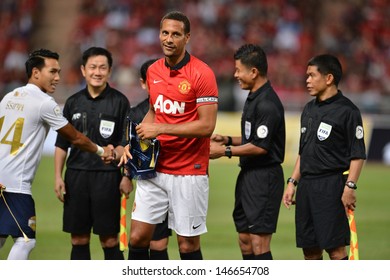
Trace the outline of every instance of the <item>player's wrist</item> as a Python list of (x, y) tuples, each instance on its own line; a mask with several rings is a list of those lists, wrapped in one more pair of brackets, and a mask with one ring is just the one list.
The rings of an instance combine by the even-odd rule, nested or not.
[(226, 136), (227, 139), (225, 143), (226, 146), (231, 146), (232, 144), (232, 137), (230, 136)]
[(346, 186), (351, 189), (356, 190), (357, 188), (357, 187), (356, 183), (350, 180), (346, 182), (345, 185)]
[(293, 179), (295, 178), (289, 177), (287, 180), (287, 184), (292, 183), (294, 186), (295, 188), (297, 186), (299, 182), (298, 181), (298, 180)]
[(104, 151), (103, 147), (100, 146), (96, 144), (97, 150), (95, 153), (99, 156), (103, 156), (104, 155)]
[(225, 149), (224, 155), (228, 157), (229, 158), (233, 157), (232, 156), (231, 146), (226, 146)]

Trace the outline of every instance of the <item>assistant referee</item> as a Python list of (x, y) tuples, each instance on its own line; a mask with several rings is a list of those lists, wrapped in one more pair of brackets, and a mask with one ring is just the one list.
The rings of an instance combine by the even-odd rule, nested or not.
[(364, 160), (366, 157), (362, 119), (359, 109), (337, 88), (342, 75), (342, 68), (338, 59), (331, 55), (325, 54), (316, 56), (308, 62), (306, 83), (309, 94), (316, 97), (305, 106), (301, 116), (301, 131), (298, 157), (292, 175), (288, 180), (283, 200), (284, 205), (288, 208), (292, 205), (296, 186), (298, 185), (296, 196), (296, 245), (303, 249), (304, 258), (308, 260), (323, 259), (323, 249), (329, 254), (329, 258), (333, 260), (347, 259), (346, 247), (350, 241), (350, 231), (346, 213), (348, 209), (354, 210), (356, 206), (356, 200), (355, 191), (357, 187), (356, 183), (360, 175)]

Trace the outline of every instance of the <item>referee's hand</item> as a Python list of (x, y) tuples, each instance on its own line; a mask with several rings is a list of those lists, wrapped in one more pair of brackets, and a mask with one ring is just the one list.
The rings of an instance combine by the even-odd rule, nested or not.
[(355, 190), (345, 186), (344, 189), (341, 200), (345, 208), (347, 216), (348, 216), (348, 209), (354, 211), (356, 207), (356, 194)]
[(126, 176), (123, 176), (119, 186), (121, 194), (124, 194), (127, 200), (129, 198), (129, 194), (133, 191), (133, 187), (132, 180)]
[(289, 183), (286, 188), (283, 197), (283, 203), (287, 209), (291, 209), (290, 208), (291, 205), (295, 205), (294, 194), (295, 196), (295, 188), (293, 184), (291, 183)]

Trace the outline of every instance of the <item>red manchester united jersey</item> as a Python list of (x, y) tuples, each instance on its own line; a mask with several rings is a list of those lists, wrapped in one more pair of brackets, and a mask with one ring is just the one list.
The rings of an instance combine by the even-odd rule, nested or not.
[[(153, 107), (155, 112), (155, 122), (174, 124), (190, 122), (198, 119), (197, 108), (200, 106), (218, 103), (218, 93), (216, 80), (213, 71), (203, 62), (190, 54), (186, 53), (185, 58), (179, 63), (173, 67), (167, 65), (164, 58), (158, 60), (148, 68), (147, 79), (150, 95), (150, 103)], [(161, 144), (159, 161), (156, 170), (167, 174), (190, 175), (203, 175), (207, 173), (209, 158), (210, 138), (185, 138), (167, 135), (160, 135), (158, 138)]]

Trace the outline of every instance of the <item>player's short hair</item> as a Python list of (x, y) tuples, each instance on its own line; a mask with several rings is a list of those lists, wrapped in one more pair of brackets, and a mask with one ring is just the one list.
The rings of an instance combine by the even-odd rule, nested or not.
[(246, 44), (242, 46), (234, 53), (234, 59), (236, 60), (240, 60), (242, 64), (246, 65), (248, 67), (255, 67), (259, 72), (261, 76), (267, 76), (268, 66), (267, 58), (265, 53), (264, 51), (260, 46), (252, 44)]
[(154, 62), (158, 60), (159, 59), (150, 59), (146, 61), (141, 65), (140, 70), (140, 76), (143, 81), (146, 81), (146, 77), (147, 71), (150, 65), (154, 63)]
[(310, 66), (316, 66), (319, 73), (323, 75), (332, 74), (334, 78), (334, 83), (337, 87), (342, 77), (342, 67), (340, 62), (337, 57), (334, 56), (330, 54), (323, 54), (315, 56), (309, 60), (307, 65)]
[(186, 34), (190, 33), (190, 28), (191, 30), (190, 23), (190, 22), (187, 16), (181, 12), (179, 11), (170, 11), (172, 12), (168, 12), (162, 19), (160, 23), (160, 29), (164, 20), (169, 19), (179, 21), (183, 23), (184, 25), (184, 33)]
[(113, 64), (113, 60), (111, 52), (110, 53), (107, 49), (100, 47), (91, 47), (89, 48), (83, 52), (82, 57), (82, 65), (85, 66), (87, 62), (90, 57), (102, 55), (100, 56), (106, 56), (108, 61), (109, 68), (111, 68)]
[(59, 54), (46, 49), (39, 49), (30, 53), (26, 62), (25, 63), (26, 73), (28, 78), (32, 77), (32, 72), (33, 68), (36, 68), (40, 70), (45, 66), (45, 58), (50, 58), (54, 59), (59, 60)]

